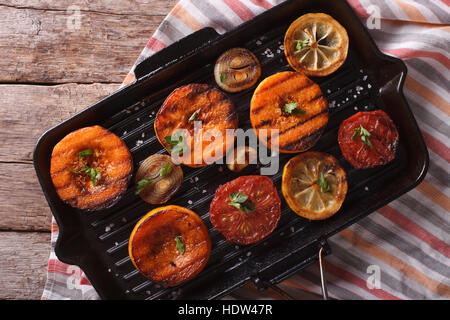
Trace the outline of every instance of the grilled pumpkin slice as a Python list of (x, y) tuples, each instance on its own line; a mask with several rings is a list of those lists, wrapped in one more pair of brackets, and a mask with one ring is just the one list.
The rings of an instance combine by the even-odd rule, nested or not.
[(238, 118), (233, 103), (222, 91), (205, 84), (189, 84), (173, 91), (164, 102), (157, 114), (154, 126), (158, 140), (179, 162), (191, 167), (201, 167), (210, 164), (223, 157), (234, 144), (234, 138), (227, 139), (226, 129), (236, 129), (238, 125)]
[(154, 209), (145, 215), (135, 226), (130, 237), (128, 250), (132, 262), (139, 272), (151, 280), (164, 286), (171, 287), (179, 285), (195, 277), (205, 266), (210, 256), (211, 244), (207, 228), (200, 217), (192, 211), (183, 207), (171, 205)]
[(278, 139), (279, 152), (290, 153), (302, 152), (312, 147), (318, 140), (322, 134), (328, 122), (328, 104), (319, 86), (303, 74), (288, 71), (275, 74), (263, 80), (256, 89), (251, 100), (250, 115), (251, 123), (257, 135), (269, 148), (274, 149), (274, 145)]
[(79, 209), (91, 211), (109, 208), (119, 201), (128, 186), (131, 179), (133, 168), (132, 156), (124, 142), (117, 136), (111, 132), (99, 126), (93, 126), (77, 130), (69, 134), (56, 144), (52, 152), (50, 173), (52, 181), (60, 198), (71, 206)]

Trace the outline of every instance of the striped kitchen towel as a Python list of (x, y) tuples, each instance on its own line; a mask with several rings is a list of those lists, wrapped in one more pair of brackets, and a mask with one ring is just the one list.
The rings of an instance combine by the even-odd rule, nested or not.
[[(450, 299), (450, 248), (449, 244), (450, 178), (449, 172), (450, 152), (450, 98), (449, 61), (450, 43), (450, 1), (443, 0), (348, 0), (383, 52), (403, 59), (408, 66), (408, 75), (405, 86), (405, 95), (414, 113), (430, 152), (430, 167), (426, 178), (417, 188), (331, 238), (329, 242), (333, 253), (325, 258), (325, 267), (330, 297), (340, 299)], [(219, 33), (224, 33), (283, 1), (279, 0), (181, 0), (173, 9), (150, 39), (135, 64), (161, 49), (197, 30), (207, 26), (215, 28)], [(42, 299), (98, 299), (97, 294), (79, 268), (61, 263), (54, 254), (54, 246), (58, 233), (57, 225), (53, 219), (52, 228), (52, 248), (48, 266), (48, 276)], [(301, 271), (279, 285), (287, 294), (300, 299), (308, 296), (304, 291), (320, 295), (320, 275), (316, 265)], [(270, 290), (260, 293), (249, 284), (225, 298), (254, 299), (280, 299), (279, 295)], [(133, 67), (123, 83), (129, 83), (134, 80)]]

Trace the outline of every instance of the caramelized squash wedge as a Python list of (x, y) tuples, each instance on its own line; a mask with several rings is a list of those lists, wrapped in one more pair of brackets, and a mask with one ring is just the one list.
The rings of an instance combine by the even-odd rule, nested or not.
[(171, 205), (154, 209), (146, 214), (134, 227), (129, 240), (129, 255), (134, 266), (147, 278), (163, 286), (172, 287), (179, 285), (195, 277), (205, 266), (210, 256), (211, 246), (208, 230), (200, 217), (192, 211), (183, 207)]
[(133, 170), (133, 163), (131, 153), (123, 141), (113, 133), (99, 126), (93, 126), (77, 130), (69, 134), (56, 144), (52, 152), (50, 172), (52, 181), (58, 195), (63, 201), (76, 208), (90, 211), (106, 209), (118, 202), (130, 183)]
[(234, 138), (227, 139), (226, 129), (236, 129), (238, 125), (238, 118), (233, 103), (222, 91), (205, 84), (189, 84), (173, 91), (164, 102), (157, 114), (154, 126), (157, 137), (159, 141), (175, 159), (185, 165), (192, 167), (201, 167), (212, 163), (226, 155), (228, 150), (234, 145)]
[(251, 124), (260, 140), (273, 150), (273, 143), (278, 140), (279, 151), (285, 153), (294, 153), (306, 151), (316, 143), (324, 131), (328, 121), (328, 104), (319, 86), (303, 74), (288, 71), (275, 74), (263, 80), (256, 89), (251, 101), (250, 114)]

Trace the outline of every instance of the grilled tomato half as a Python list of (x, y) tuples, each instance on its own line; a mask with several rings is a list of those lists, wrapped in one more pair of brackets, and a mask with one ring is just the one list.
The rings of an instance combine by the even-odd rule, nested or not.
[(133, 164), (131, 153), (123, 141), (113, 133), (99, 126), (92, 126), (77, 130), (69, 134), (56, 144), (51, 155), (51, 166), (50, 171), (52, 181), (60, 198), (71, 206), (79, 209), (92, 211), (109, 208), (119, 201), (128, 186), (132, 176)]
[(273, 232), (277, 225), (280, 218), (281, 210), (281, 203), (276, 189), (271, 179), (265, 176), (242, 176), (223, 185), (217, 189), (210, 206), (210, 218), (211, 222), (216, 229), (225, 236), (227, 241), (241, 245), (246, 245), (258, 242)]
[(399, 134), (395, 125), (389, 116), (381, 110), (366, 112), (360, 112), (345, 120), (341, 125), (338, 134), (338, 142), (343, 155), (354, 167), (360, 169), (369, 168), (386, 164), (394, 159), (399, 141)]
[(303, 74), (288, 71), (275, 74), (263, 80), (256, 89), (251, 100), (250, 113), (251, 124), (260, 140), (273, 150), (274, 144), (278, 143), (279, 151), (285, 153), (295, 153), (305, 151), (313, 146), (318, 140), (324, 131), (328, 122), (328, 104), (319, 86)]
[(139, 272), (152, 281), (167, 287), (173, 287), (181, 284), (195, 277), (206, 265), (210, 255), (211, 245), (208, 230), (200, 217), (192, 211), (183, 207), (170, 205), (157, 208), (146, 214), (135, 226), (130, 236), (128, 250), (132, 262)]
[(320, 220), (325, 219), (335, 214), (340, 208), (346, 196), (347, 188), (346, 173), (340, 166), (336, 158), (326, 153), (309, 151), (298, 155), (289, 160), (285, 166), (283, 171), (282, 182), (282, 193), (287, 203), (292, 210), (299, 215), (307, 219), (314, 220)]
[(157, 137), (159, 141), (177, 161), (191, 167), (201, 167), (212, 163), (226, 155), (228, 150), (234, 145), (234, 137), (227, 137), (226, 129), (236, 129), (238, 125), (238, 118), (233, 103), (222, 91), (205, 84), (189, 84), (173, 91), (164, 102), (157, 114), (154, 126)]

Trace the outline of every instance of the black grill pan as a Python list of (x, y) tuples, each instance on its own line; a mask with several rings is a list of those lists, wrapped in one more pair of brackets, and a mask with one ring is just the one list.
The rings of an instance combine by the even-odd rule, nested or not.
[[(60, 230), (55, 249), (57, 257), (63, 262), (80, 266), (101, 297), (107, 299), (211, 299), (218, 298), (251, 281), (261, 289), (280, 282), (306, 266), (317, 260), (319, 247), (325, 246), (328, 238), (415, 187), (424, 178), (428, 165), (428, 152), (402, 91), (407, 69), (402, 61), (382, 54), (346, 1), (326, 0), (296, 0), (283, 3), (224, 35), (218, 35), (211, 27), (201, 30), (164, 49), (138, 65), (136, 71), (137, 80), (46, 132), (37, 143), (34, 155), (35, 168), (44, 193)], [(335, 73), (328, 77), (314, 79), (321, 87), (330, 105), (330, 120), (326, 131), (313, 149), (330, 153), (336, 157), (347, 172), (349, 192), (340, 212), (325, 221), (308, 221), (290, 211), (282, 196), (282, 215), (276, 230), (267, 238), (256, 244), (248, 246), (237, 246), (227, 242), (209, 223), (209, 205), (217, 186), (238, 177), (221, 164), (195, 169), (183, 166), (185, 177), (182, 188), (169, 203), (188, 207), (200, 215), (209, 229), (212, 242), (211, 257), (206, 267), (196, 278), (181, 286), (169, 289), (161, 287), (144, 278), (133, 266), (127, 252), (128, 238), (136, 222), (154, 207), (135, 197), (133, 184), (119, 203), (107, 210), (96, 212), (81, 212), (66, 205), (58, 198), (49, 174), (51, 153), (54, 145), (68, 133), (82, 127), (98, 124), (112, 131), (123, 139), (131, 151), (136, 169), (145, 158), (152, 154), (165, 152), (155, 137), (153, 123), (157, 111), (170, 92), (179, 86), (193, 82), (206, 83), (214, 86), (213, 67), (218, 56), (229, 48), (240, 46), (252, 50), (262, 64), (262, 79), (277, 72), (291, 70), (283, 54), (283, 37), (290, 23), (301, 15), (310, 12), (325, 12), (337, 19), (348, 31), (350, 39), (349, 57), (344, 65)], [(342, 121), (357, 112), (384, 109), (397, 125), (400, 135), (400, 143), (395, 160), (386, 166), (365, 170), (355, 170), (343, 159), (337, 143), (337, 130)], [(237, 107), (240, 128), (250, 129), (249, 104), (254, 88), (229, 96)], [(271, 177), (280, 191), (282, 167), (292, 155), (281, 155), (279, 173)], [(240, 175), (260, 174), (259, 167), (247, 167)]]

